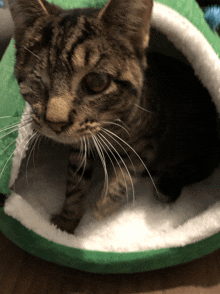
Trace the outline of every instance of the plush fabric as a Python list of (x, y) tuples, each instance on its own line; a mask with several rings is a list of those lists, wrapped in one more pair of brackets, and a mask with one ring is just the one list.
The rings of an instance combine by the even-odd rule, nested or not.
[[(11, 194), (6, 201), (5, 208), (0, 210), (0, 228), (5, 235), (20, 247), (37, 256), (64, 265), (87, 271), (103, 273), (127, 273), (150, 270), (178, 264), (198, 258), (219, 248), (220, 232), (220, 169), (216, 170), (211, 177), (202, 182), (184, 188), (182, 195), (173, 205), (165, 205), (153, 198), (151, 185), (148, 180), (142, 178), (136, 186), (136, 202), (125, 203), (123, 207), (118, 213), (99, 222), (92, 217), (89, 205), (100, 193), (100, 178), (102, 171), (98, 165), (94, 181), (94, 186), (88, 198), (88, 208), (74, 235), (62, 232), (49, 222), (50, 216), (61, 208), (65, 190), (65, 178), (68, 155), (68, 149), (45, 141), (41, 144), (35, 165), (27, 155), (24, 172), (17, 176), (21, 163), (21, 159), (25, 157), (28, 146), (26, 143), (32, 134), (31, 128), (24, 127), (26, 113), (30, 112), (30, 108), (24, 101), (19, 93), (18, 86), (13, 74), (14, 55), (13, 40), (12, 40), (0, 64), (0, 86), (1, 92), (0, 129), (17, 122), (21, 122), (19, 130), (9, 129), (0, 133), (0, 193)], [(185, 62), (190, 63), (199, 79), (208, 90), (219, 113), (220, 109), (220, 45), (219, 37), (209, 27), (204, 19), (204, 15), (194, 0), (158, 0), (154, 5), (152, 20), (152, 27), (157, 30), (157, 35), (151, 41), (149, 50), (156, 51), (162, 51), (169, 55), (176, 56)], [(85, 1), (57, 0), (53, 3), (60, 5), (64, 8), (83, 7), (102, 7), (106, 1), (84, 0)], [(162, 34), (166, 36), (170, 41), (164, 40)], [(9, 131), (14, 131), (9, 135), (4, 137)], [(15, 186), (11, 188), (17, 178)], [(28, 168), (26, 173), (27, 161)]]

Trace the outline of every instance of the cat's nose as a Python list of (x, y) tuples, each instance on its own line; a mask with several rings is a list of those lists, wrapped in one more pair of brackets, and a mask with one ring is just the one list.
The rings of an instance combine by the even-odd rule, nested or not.
[(68, 126), (68, 123), (62, 122), (57, 123), (53, 122), (47, 121), (48, 124), (53, 131), (60, 133)]
[(67, 92), (64, 96), (54, 96), (49, 99), (46, 110), (45, 115), (45, 119), (46, 121), (53, 131), (61, 133), (64, 129), (69, 123), (69, 119), (70, 111), (72, 104), (72, 100), (70, 100), (71, 96), (70, 98)]

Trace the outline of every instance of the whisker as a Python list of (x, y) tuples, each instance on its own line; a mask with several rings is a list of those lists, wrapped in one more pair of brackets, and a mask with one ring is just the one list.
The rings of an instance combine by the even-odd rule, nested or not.
[[(79, 170), (82, 166), (82, 164), (83, 166), (84, 164), (82, 173), (79, 179), (75, 185), (72, 189), (73, 191), (76, 188), (81, 181), (85, 171), (86, 165), (87, 159), (86, 161), (87, 155), (86, 157), (87, 153), (87, 147), (85, 138), (83, 136), (83, 139), (81, 139), (82, 153), (84, 149), (84, 151), (84, 155), (80, 164), (75, 173), (75, 176)], [(84, 144), (84, 148), (83, 147), (83, 142)]]
[(104, 186), (106, 191), (105, 193), (105, 197), (107, 196), (108, 188), (108, 175), (106, 163), (104, 154), (101, 148), (100, 147), (99, 142), (95, 135), (90, 131), (91, 135), (92, 133), (92, 138), (95, 146), (99, 155), (100, 159), (101, 160), (104, 171), (105, 177), (105, 181)]
[(28, 125), (30, 122), (26, 122), (24, 125), (20, 125), (20, 124), (17, 126), (15, 126), (15, 129), (1, 136), (0, 135), (0, 139), (1, 139), (12, 133), (16, 131), (20, 128), (22, 128)]
[(34, 141), (38, 134), (36, 131), (31, 138), (29, 140), (29, 144), (30, 144), (29, 148), (31, 148), (27, 161), (26, 166), (26, 180), (28, 185), (28, 178), (27, 174), (28, 166), (31, 155), (33, 151), (34, 146), (36, 145), (36, 140), (34, 143)]
[(118, 119), (115, 119), (115, 123), (117, 121), (123, 124), (126, 129), (130, 129), (120, 118), (116, 118)]
[[(107, 140), (108, 139), (104, 137), (104, 139), (108, 142), (106, 142), (101, 138), (99, 138), (108, 149), (110, 153), (111, 153), (115, 160), (118, 165), (123, 177), (125, 185), (127, 199), (128, 201), (128, 188), (126, 179), (122, 168), (118, 160), (111, 149), (111, 148), (106, 144), (110, 142)], [(113, 167), (115, 171), (116, 177), (118, 178), (117, 172), (116, 171), (114, 167), (114, 164)], [(100, 133), (99, 135), (101, 135)]]
[(42, 2), (43, 1), (39, 0), (38, 1), (41, 6), (41, 7), (48, 16), (49, 14), (46, 8)]
[(36, 132), (34, 131), (33, 135), (32, 133), (31, 135), (32, 131), (30, 131), (23, 141), (20, 143), (23, 143), (26, 139), (26, 137), (27, 139), (29, 135), (30, 137), (25, 144), (21, 153), (20, 160), (21, 161), (23, 157), (23, 154), (26, 149), (26, 148), (30, 142), (33, 137), (35, 136)]
[(38, 140), (37, 146), (38, 150), (41, 143), (42, 139), (46, 138), (47, 137), (40, 134), (39, 135), (39, 139)]
[[(118, 177), (113, 161), (111, 157), (105, 147), (103, 147), (106, 146), (111, 153), (113, 153), (110, 149), (108, 145), (106, 143), (100, 136), (98, 133), (97, 136), (99, 138), (99, 142), (102, 148), (105, 152), (109, 159), (113, 167), (115, 175), (116, 175), (116, 178), (118, 178)], [(116, 157), (115, 158), (117, 161)], [(104, 146), (103, 145), (104, 143)]]
[[(7, 165), (14, 154), (14, 151), (13, 151), (7, 160), (1, 172), (0, 173), (0, 180), (2, 176), (7, 166)], [(22, 144), (25, 139), (29, 136), (29, 132), (28, 134), (23, 141), (18, 144), (18, 147)], [(22, 153), (23, 155), (23, 152)]]
[(10, 125), (5, 126), (4, 128), (0, 129), (0, 132), (2, 132), (11, 128), (16, 127), (14, 126), (19, 126), (20, 123), (21, 125), (21, 121), (16, 121), (18, 122), (13, 123)]
[(12, 128), (20, 125), (25, 122), (29, 122), (27, 121), (32, 122), (30, 121), (32, 120), (28, 119), (26, 120), (25, 120), (21, 122), (20, 121), (6, 127), (0, 130), (0, 133), (7, 130), (12, 129)]
[[(123, 146), (112, 136), (109, 134), (108, 135), (110, 138), (111, 136), (111, 139), (115, 141), (122, 149), (125, 153), (129, 159), (132, 165), (132, 167), (136, 175), (136, 170), (132, 160), (130, 156)], [(103, 130), (102, 128), (103, 132), (105, 129)]]
[(18, 130), (18, 128), (14, 129), (13, 131), (11, 131), (4, 135), (0, 137), (0, 139), (1, 139), (14, 132)]
[(149, 113), (154, 114), (154, 112), (148, 110), (142, 107), (135, 103), (133, 103), (135, 106), (144, 111)]
[(11, 118), (20, 117), (24, 115), (33, 115), (28, 113), (25, 114), (24, 112), (23, 114), (15, 116), (14, 115), (12, 116), (6, 116), (0, 117), (0, 119)]
[(13, 151), (7, 160), (0, 174), (0, 180), (5, 170), (8, 163), (14, 154), (14, 151)]
[[(101, 134), (100, 134), (108, 143), (118, 156), (123, 164), (126, 170), (130, 180), (131, 184), (133, 199), (134, 202), (135, 200), (135, 194), (134, 187), (131, 175), (128, 168), (123, 159), (119, 153), (113, 145), (108, 141), (106, 137)], [(128, 195), (127, 196), (128, 198)]]
[(38, 58), (39, 60), (43, 60), (42, 59), (30, 50), (25, 46), (22, 47), (27, 50), (29, 52), (34, 56)]
[(0, 156), (11, 146), (15, 141), (16, 143), (17, 138), (11, 142), (0, 154)]
[(156, 191), (158, 195), (160, 195), (158, 190), (152, 177), (149, 171), (149, 170), (139, 155), (128, 143), (118, 136), (112, 132), (106, 129), (102, 128), (102, 130), (106, 132), (111, 134), (117, 138), (130, 148), (136, 155), (139, 159), (143, 165), (147, 172), (151, 180)]
[(105, 157), (103, 152), (99, 141), (97, 137), (93, 134), (93, 137), (95, 141), (94, 140), (94, 144), (96, 141), (96, 147), (99, 154), (100, 159), (101, 159), (105, 175), (105, 181), (104, 185), (106, 190), (105, 197), (107, 196), (108, 188), (108, 175), (106, 163)]
[[(88, 142), (89, 146), (89, 154), (90, 152), (89, 157), (91, 153), (93, 157), (95, 160), (96, 158), (96, 154), (94, 152), (93, 148), (93, 144), (91, 142), (89, 137), (87, 137)], [(94, 142), (92, 139), (93, 143), (94, 143)]]
[[(79, 161), (81, 162), (78, 167), (75, 173), (76, 175), (78, 171), (79, 171), (83, 164), (85, 164), (85, 149), (86, 145), (84, 148), (85, 141), (83, 140), (85, 138), (83, 136), (83, 139), (81, 138), (80, 139), (81, 144), (80, 149), (80, 156), (79, 154), (80, 159)], [(84, 154), (83, 156), (83, 152), (84, 150)], [(81, 178), (80, 179), (81, 181)]]
[(91, 144), (91, 139), (90, 141), (91, 137), (87, 137), (89, 149), (89, 155), (90, 157), (92, 153), (92, 155), (95, 160), (96, 157), (93, 150), (93, 144)]
[[(24, 156), (23, 155), (26, 150), (27, 145), (28, 145), (31, 140), (34, 135), (35, 137), (35, 133), (36, 133), (35, 131), (33, 135), (32, 132), (33, 131), (30, 131), (23, 140), (18, 146), (19, 146), (24, 142), (25, 142), (27, 138), (28, 138), (27, 142), (24, 144), (23, 149), (20, 156), (20, 162), (21, 162)], [(28, 185), (28, 181), (26, 176), (27, 183)], [(14, 190), (15, 188), (15, 183), (14, 185)], [(27, 174), (27, 169), (26, 172)]]
[(33, 162), (34, 172), (36, 173), (35, 158), (35, 154), (37, 142), (39, 145), (39, 141), (40, 137), (42, 137), (40, 133), (39, 133), (35, 141), (33, 155)]
[(87, 163), (87, 151), (88, 147), (87, 146), (87, 142), (84, 136), (83, 138), (85, 147), (84, 150), (84, 167), (82, 175), (83, 177)]
[(110, 124), (115, 125), (121, 127), (125, 132), (126, 130), (126, 132), (130, 137), (130, 134), (127, 129), (119, 124), (112, 122), (107, 122), (109, 121), (105, 122), (107, 121), (103, 121), (104, 124)]
[[(80, 139), (80, 148), (79, 159), (80, 163), (83, 159), (83, 149), (84, 151), (83, 145), (83, 141), (81, 137)], [(80, 169), (81, 165), (77, 170), (76, 172)]]
[(87, 142), (88, 151), (88, 155), (90, 158), (91, 149), (90, 142), (88, 137), (85, 138)]
[(13, 116), (2, 116), (4, 117), (0, 117), (0, 119), (11, 118)]

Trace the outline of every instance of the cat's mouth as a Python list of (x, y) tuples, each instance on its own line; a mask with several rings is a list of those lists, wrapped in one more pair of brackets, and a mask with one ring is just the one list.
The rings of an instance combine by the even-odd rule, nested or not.
[(93, 136), (96, 136), (97, 133), (101, 131), (101, 126), (99, 122), (91, 121), (87, 121), (83, 123), (66, 126), (63, 125), (58, 123), (46, 123), (42, 120), (38, 119), (34, 116), (32, 123), (33, 125), (33, 129), (37, 132), (47, 137), (52, 138), (52, 139), (65, 144), (70, 144), (75, 143), (79, 140), (83, 138), (89, 138)]
[[(42, 119), (40, 119), (33, 115), (33, 122), (32, 120), (33, 129), (37, 132), (58, 142), (66, 144), (74, 144), (80, 140), (86, 138), (93, 138), (103, 132), (109, 132), (109, 129), (113, 128), (117, 128), (122, 132), (129, 134), (127, 128), (120, 123), (122, 123), (120, 119), (116, 119), (113, 121), (98, 121), (86, 119), (85, 121), (78, 123), (72, 124), (68, 126), (64, 126), (61, 124), (53, 124), (46, 122)], [(115, 132), (115, 130), (112, 131)]]

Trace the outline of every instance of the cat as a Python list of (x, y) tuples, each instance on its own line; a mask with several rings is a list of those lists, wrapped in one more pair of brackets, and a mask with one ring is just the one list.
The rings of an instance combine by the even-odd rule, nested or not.
[[(14, 34), (16, 53), (15, 74), (22, 96), (33, 107), (32, 122), (35, 131), (54, 140), (72, 146), (69, 161), (65, 202), (60, 213), (52, 217), (52, 222), (62, 230), (73, 233), (84, 213), (84, 199), (90, 188), (94, 164), (92, 153), (96, 153), (102, 162), (105, 176), (105, 182), (101, 196), (92, 207), (95, 218), (99, 220), (118, 211), (129, 190), (134, 190), (134, 184), (139, 176), (146, 174), (151, 178), (156, 197), (167, 203), (173, 202), (179, 197), (184, 186), (200, 181), (209, 176), (219, 163), (220, 155), (216, 110), (207, 91), (198, 81), (190, 67), (175, 59), (156, 53), (149, 53), (147, 49), (150, 37), (150, 24), (153, 4), (153, 0), (109, 0), (102, 9), (82, 9), (64, 10), (43, 0), (9, 0), (10, 8), (15, 27)], [(107, 159), (115, 167), (108, 176)]]

